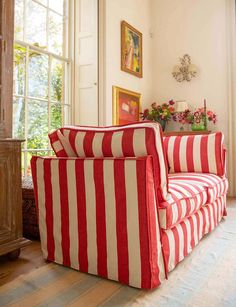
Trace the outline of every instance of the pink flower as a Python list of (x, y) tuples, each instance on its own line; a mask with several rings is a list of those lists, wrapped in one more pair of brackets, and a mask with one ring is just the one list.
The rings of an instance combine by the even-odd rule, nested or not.
[(174, 105), (175, 103), (173, 100), (173, 99), (169, 101), (169, 105)]
[(155, 103), (154, 101), (151, 105), (152, 108), (155, 109), (156, 109), (157, 105), (156, 101)]

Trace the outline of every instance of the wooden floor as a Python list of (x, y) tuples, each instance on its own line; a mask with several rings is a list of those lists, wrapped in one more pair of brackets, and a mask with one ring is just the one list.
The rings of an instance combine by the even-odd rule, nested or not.
[(38, 268), (47, 264), (48, 263), (43, 260), (41, 249), (39, 241), (31, 241), (33, 242), (29, 245), (21, 249), (21, 253), (18, 259), (16, 260), (11, 261), (5, 256), (1, 256), (0, 259), (0, 286), (7, 283), (22, 274), (28, 273), (36, 268)]
[[(47, 264), (43, 258), (39, 241), (32, 241), (32, 243), (21, 250), (21, 254), (17, 260), (11, 261), (5, 256), (0, 256), (0, 286), (7, 283), (12, 280), (19, 276), (19, 275), (28, 273), (36, 268), (38, 268)], [(236, 205), (236, 198), (227, 198), (227, 207), (232, 207)]]

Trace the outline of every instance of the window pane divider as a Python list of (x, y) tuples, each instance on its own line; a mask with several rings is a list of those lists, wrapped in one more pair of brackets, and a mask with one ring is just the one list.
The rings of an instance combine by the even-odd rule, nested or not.
[[(49, 10), (58, 15), (62, 17), (66, 17), (66, 16), (62, 14), (57, 11), (56, 11), (52, 8), (48, 6), (50, 5), (46, 5), (37, 0), (31, 0), (34, 2), (45, 8), (49, 11)], [(56, 1), (58, 0), (53, 0)]]
[(43, 49), (39, 47), (33, 45), (29, 43), (21, 41), (22, 40), (15, 40), (15, 44), (21, 45), (27, 48), (28, 47), (33, 50), (42, 54), (49, 55), (47, 56), (52, 56), (52, 57), (61, 61), (63, 61), (69, 63), (71, 62), (69, 58), (58, 55), (49, 51)]

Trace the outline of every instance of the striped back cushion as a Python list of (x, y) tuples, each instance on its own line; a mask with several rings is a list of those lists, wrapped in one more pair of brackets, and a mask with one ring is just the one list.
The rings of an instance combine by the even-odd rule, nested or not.
[(223, 146), (223, 142), (224, 136), (220, 131), (219, 132), (206, 135), (195, 135), (173, 136), (164, 137), (164, 149), (166, 153), (169, 166), (170, 170), (170, 173), (187, 172), (191, 172), (210, 173), (215, 174), (219, 176), (225, 176), (225, 151)]
[(106, 127), (97, 127), (70, 126), (61, 128), (49, 135), (52, 147), (54, 150), (57, 156), (65, 154), (69, 157), (79, 157), (83, 158), (90, 157), (138, 157), (150, 155), (153, 157), (153, 161), (155, 173), (155, 179), (157, 183), (158, 198), (161, 200), (166, 200), (168, 193), (168, 179), (167, 164), (163, 149), (163, 144), (162, 131), (159, 124), (151, 122), (144, 122), (140, 123), (130, 124), (124, 126)]

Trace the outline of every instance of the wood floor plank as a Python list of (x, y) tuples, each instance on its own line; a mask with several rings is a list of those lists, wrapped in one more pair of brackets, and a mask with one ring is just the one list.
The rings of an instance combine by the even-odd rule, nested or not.
[(1, 256), (0, 259), (0, 286), (1, 286), (13, 280), (20, 275), (28, 273), (35, 269), (43, 266), (47, 264), (47, 263), (43, 258), (39, 241), (33, 241), (30, 245), (23, 248), (22, 249), (19, 258), (16, 260), (11, 261), (7, 256)]

